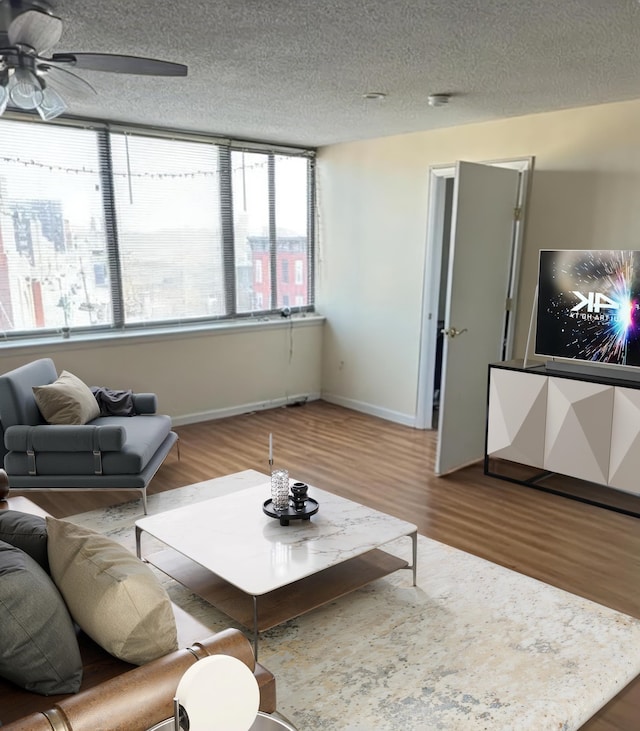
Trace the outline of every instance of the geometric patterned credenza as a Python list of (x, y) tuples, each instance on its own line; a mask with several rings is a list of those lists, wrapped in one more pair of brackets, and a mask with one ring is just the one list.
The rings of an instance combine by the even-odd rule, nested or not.
[(640, 385), (616, 383), (614, 378), (550, 375), (543, 369), (523, 369), (502, 363), (489, 366), (489, 389), (486, 440), (486, 457), (495, 457), (538, 468), (546, 472), (564, 474), (640, 496)]
[(533, 467), (543, 468), (544, 460), (545, 429), (547, 401), (547, 379), (524, 371), (501, 370), (491, 368), (490, 375), (487, 441), (487, 453), (492, 456), (506, 459)]
[(620, 387), (616, 386), (614, 392), (613, 421), (612, 425), (608, 485), (624, 491), (640, 495), (640, 390)]

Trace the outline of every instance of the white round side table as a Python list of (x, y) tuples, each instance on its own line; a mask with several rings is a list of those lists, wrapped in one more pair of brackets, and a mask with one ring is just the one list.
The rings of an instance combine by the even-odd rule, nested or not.
[[(248, 731), (297, 731), (296, 727), (278, 713), (274, 714), (268, 714), (258, 710), (257, 717)], [(170, 718), (155, 725), (147, 731), (175, 731), (174, 726), (174, 719)]]

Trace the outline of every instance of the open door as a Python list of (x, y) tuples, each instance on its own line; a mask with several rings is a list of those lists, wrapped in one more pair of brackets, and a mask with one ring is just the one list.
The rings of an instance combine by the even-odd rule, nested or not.
[(513, 169), (463, 162), (456, 165), (449, 257), (442, 360), (441, 391), (438, 425), (439, 434), (435, 468), (436, 474), (443, 475), (483, 458), (486, 415), (487, 365), (502, 358), (512, 258), (515, 218), (519, 189), (519, 172)]

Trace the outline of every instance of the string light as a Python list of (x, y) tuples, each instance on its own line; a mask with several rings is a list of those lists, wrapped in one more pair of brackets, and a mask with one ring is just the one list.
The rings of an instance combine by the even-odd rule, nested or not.
[[(211, 170), (199, 170), (181, 173), (134, 173), (113, 171), (113, 176), (126, 178), (131, 177), (137, 178), (158, 179), (182, 179), (200, 177), (218, 177), (219, 173), (219, 169)], [(20, 164), (26, 167), (32, 167), (70, 174), (81, 174), (98, 175), (100, 171), (86, 167), (78, 168), (64, 166), (60, 166), (39, 162), (35, 160), (30, 160), (0, 156), (0, 160), (5, 163), (9, 163)], [(246, 164), (232, 168), (232, 173), (238, 172), (242, 170), (261, 169), (268, 167), (268, 161)]]

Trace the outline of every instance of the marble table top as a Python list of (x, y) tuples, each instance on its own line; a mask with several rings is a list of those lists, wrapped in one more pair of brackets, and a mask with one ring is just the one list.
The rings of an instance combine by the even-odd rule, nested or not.
[[(137, 531), (144, 531), (248, 594), (259, 596), (365, 553), (397, 539), (416, 533), (415, 525), (309, 485), (309, 496), (319, 502), (319, 511), (309, 520), (296, 520), (285, 526), (262, 511), (263, 504), (270, 496), (270, 481), (260, 474), (260, 483), (248, 488), (243, 480), (247, 472), (209, 481), (219, 489), (227, 483), (234, 490), (225, 495), (139, 519), (136, 523)], [(141, 534), (142, 552), (144, 557), (144, 533)]]

